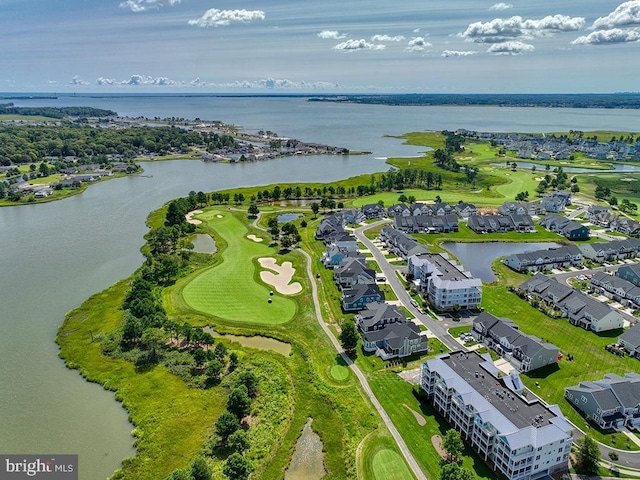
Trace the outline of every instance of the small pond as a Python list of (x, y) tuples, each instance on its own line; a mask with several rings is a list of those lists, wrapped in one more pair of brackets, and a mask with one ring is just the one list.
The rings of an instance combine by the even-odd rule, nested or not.
[(214, 239), (210, 235), (206, 234), (196, 234), (192, 241), (194, 247), (193, 251), (199, 253), (204, 253), (213, 254), (217, 252), (217, 247)]
[(220, 337), (240, 344), (243, 346), (263, 350), (273, 351), (288, 357), (291, 355), (291, 344), (279, 341), (275, 339), (262, 336), (241, 336), (228, 334), (222, 335), (209, 327), (205, 327), (205, 331), (216, 337)]
[(312, 418), (309, 418), (303, 429), (302, 433), (298, 439), (295, 450), (292, 456), (291, 462), (285, 473), (284, 480), (319, 480), (327, 474), (324, 464), (324, 458), (323, 445), (319, 436), (311, 427)]
[(498, 280), (491, 269), (491, 265), (496, 258), (512, 254), (523, 253), (543, 249), (560, 247), (562, 245), (552, 242), (511, 243), (503, 242), (469, 243), (445, 242), (441, 246), (458, 258), (466, 270), (470, 272), (475, 278), (479, 278), (484, 282), (489, 283)]
[(289, 213), (287, 214), (282, 214), (277, 217), (278, 222), (283, 223), (289, 222), (298, 219), (303, 214), (299, 213)]

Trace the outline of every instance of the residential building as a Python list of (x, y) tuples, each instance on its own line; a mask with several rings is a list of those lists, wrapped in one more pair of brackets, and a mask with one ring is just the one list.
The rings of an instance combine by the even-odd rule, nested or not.
[(392, 323), (381, 329), (366, 332), (362, 332), (363, 346), (363, 350), (371, 352), (373, 351), (384, 360), (388, 360), (393, 358), (404, 357), (411, 355), (428, 351), (428, 340), (426, 335), (421, 334), (419, 327), (414, 323), (405, 321), (401, 322)]
[(376, 272), (368, 266), (366, 260), (351, 257), (347, 257), (342, 260), (340, 264), (334, 267), (333, 277), (340, 290), (351, 288), (359, 284), (375, 284)]
[(624, 239), (605, 242), (600, 242), (588, 244), (581, 244), (579, 247), (585, 257), (600, 263), (617, 260), (623, 260), (640, 256), (640, 240), (636, 239)]
[(458, 215), (463, 218), (467, 218), (471, 215), (477, 214), (477, 210), (476, 205), (463, 202), (460, 202), (453, 207)]
[(618, 329), (623, 327), (624, 319), (620, 313), (606, 304), (590, 296), (561, 283), (556, 280), (540, 273), (536, 273), (535, 275), (516, 288), (520, 291), (526, 293), (529, 299), (535, 298), (544, 302), (569, 320), (571, 324), (596, 332)]
[(531, 272), (542, 271), (548, 269), (572, 267), (581, 267), (583, 263), (583, 255), (581, 251), (577, 246), (570, 245), (561, 247), (508, 255), (503, 259), (503, 263), (513, 269), (519, 272)]
[(491, 348), (508, 361), (521, 372), (529, 372), (558, 362), (559, 349), (555, 345), (545, 342), (534, 336), (525, 334), (519, 330), (518, 326), (510, 320), (498, 318), (484, 311), (473, 322), (472, 335), (479, 341)]
[(628, 281), (637, 286), (640, 286), (640, 263), (631, 264), (620, 266), (617, 271), (616, 275), (621, 278)]
[(377, 302), (377, 303), (385, 301), (384, 293), (380, 291), (379, 287), (375, 284), (357, 284), (352, 287), (343, 289), (342, 294), (342, 306), (345, 311), (358, 311), (364, 309), (367, 304)]
[(626, 217), (618, 216), (611, 224), (611, 228), (615, 231), (626, 235), (635, 237), (640, 235), (640, 222)]
[(510, 231), (529, 232), (535, 232), (535, 226), (530, 216), (526, 214), (509, 214), (505, 215), (472, 215), (468, 217), (468, 227), (476, 233), (501, 233)]
[(458, 231), (459, 226), (457, 216), (453, 214), (447, 214), (439, 216), (429, 215), (423, 214), (406, 216), (401, 214), (394, 216), (394, 228), (406, 233), (445, 233)]
[(447, 253), (437, 254), (425, 253), (408, 257), (407, 273), (419, 292), (425, 293), (428, 300), (433, 307), (441, 311), (449, 311), (459, 307), (463, 309), (475, 309), (480, 306), (482, 294), (482, 283), (480, 279), (473, 278), (471, 274), (464, 271), (464, 267), (449, 259)]
[(616, 217), (612, 212), (611, 208), (598, 205), (592, 205), (588, 207), (585, 218), (590, 222), (596, 225), (602, 226), (608, 228)]
[(405, 259), (412, 255), (416, 255), (429, 252), (428, 251), (427, 247), (418, 243), (418, 241), (409, 235), (388, 225), (380, 231), (380, 239), (390, 251)]
[(620, 429), (624, 427), (637, 428), (640, 424), (640, 374), (634, 373), (626, 373), (624, 377), (614, 374), (606, 374), (602, 380), (582, 382), (575, 386), (565, 388), (565, 399), (603, 429)]
[(540, 225), (548, 230), (562, 235), (571, 240), (585, 240), (589, 238), (590, 234), (590, 230), (588, 226), (583, 225), (578, 222), (556, 214), (548, 214), (539, 221)]
[(636, 323), (633, 327), (630, 328), (618, 337), (618, 344), (622, 346), (626, 350), (628, 354), (636, 358), (640, 358), (640, 323)]
[(520, 480), (542, 478), (567, 469), (573, 438), (573, 426), (564, 418), (557, 405), (547, 406), (535, 397), (530, 401), (522, 395), (522, 384), (518, 374), (514, 371), (506, 376), (496, 368), (488, 354), (481, 355), (476, 352), (452, 352), (424, 362), (421, 368), (421, 386), (438, 412), (460, 433), (462, 437), (494, 471), (510, 480)]
[(542, 198), (541, 203), (542, 207), (547, 211), (545, 212), (557, 213), (561, 212), (565, 210), (566, 206), (571, 205), (571, 193), (564, 191), (557, 191), (550, 194), (546, 195)]
[(370, 303), (361, 311), (355, 317), (355, 322), (361, 332), (368, 332), (382, 329), (391, 324), (394, 323), (407, 321), (406, 314), (395, 306), (385, 303)]
[(381, 218), (385, 218), (386, 212), (383, 206), (377, 203), (375, 204), (368, 204), (361, 207), (362, 212), (367, 219)]
[(607, 297), (627, 307), (635, 309), (640, 307), (640, 288), (632, 283), (615, 275), (611, 275), (601, 271), (594, 274), (590, 281), (591, 290)]

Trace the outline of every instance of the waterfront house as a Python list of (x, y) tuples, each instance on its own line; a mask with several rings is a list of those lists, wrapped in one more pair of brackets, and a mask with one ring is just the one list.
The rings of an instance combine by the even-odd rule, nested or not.
[(519, 272), (531, 272), (542, 271), (548, 269), (573, 267), (581, 267), (583, 263), (583, 255), (581, 251), (577, 246), (570, 245), (561, 247), (508, 255), (503, 259), (503, 263), (513, 269)]
[(585, 240), (590, 238), (590, 230), (588, 226), (583, 225), (578, 222), (556, 214), (549, 214), (539, 220), (540, 225), (550, 231), (562, 235), (571, 240)]
[(598, 242), (590, 244), (581, 244), (579, 247), (585, 257), (599, 263), (634, 258), (640, 255), (640, 240), (636, 239), (624, 239), (605, 242)]

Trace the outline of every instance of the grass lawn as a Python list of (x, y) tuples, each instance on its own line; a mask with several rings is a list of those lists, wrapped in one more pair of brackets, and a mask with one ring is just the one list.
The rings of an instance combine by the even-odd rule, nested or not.
[[(228, 211), (209, 210), (195, 217), (207, 223), (207, 227), (215, 232), (216, 238), (220, 236), (227, 246), (221, 255), (223, 259), (221, 263), (202, 272), (185, 285), (182, 292), (185, 302), (194, 309), (217, 317), (237, 322), (264, 323), (268, 324), (285, 323), (292, 319), (296, 311), (296, 303), (291, 299), (277, 293), (269, 295), (272, 288), (259, 280), (260, 268), (256, 261), (257, 258), (275, 255), (274, 249), (266, 245), (247, 239), (248, 229), (235, 215)], [(272, 299), (272, 303), (268, 304), (267, 299)]]
[[(583, 430), (588, 427), (597, 440), (618, 448), (636, 450), (636, 446), (627, 440), (623, 434), (604, 433), (591, 424), (587, 423), (580, 412), (572, 407), (564, 398), (564, 388), (581, 382), (602, 379), (605, 374), (614, 373), (621, 374), (638, 371), (638, 360), (630, 357), (620, 357), (607, 352), (604, 348), (606, 344), (615, 343), (620, 331), (606, 332), (598, 334), (573, 326), (565, 319), (551, 319), (533, 307), (503, 286), (484, 285), (482, 306), (496, 316), (509, 318), (518, 324), (521, 330), (525, 333), (534, 335), (558, 346), (564, 357), (556, 366), (540, 369), (520, 376), (528, 388), (548, 403), (559, 405), (563, 413), (576, 425)], [(572, 362), (565, 359), (569, 353), (575, 358)], [(615, 446), (610, 442), (615, 439)]]
[(410, 480), (414, 478), (400, 454), (395, 451), (388, 449), (377, 450), (373, 458), (372, 466), (376, 480)]
[[(413, 387), (394, 373), (388, 370), (382, 370), (369, 375), (369, 382), (375, 393), (401, 434), (420, 466), (427, 474), (429, 478), (437, 478), (440, 471), (439, 461), (440, 457), (432, 443), (431, 438), (435, 435), (443, 436), (450, 427), (435, 411), (428, 403), (418, 400), (413, 393)], [(463, 453), (463, 466), (473, 471), (478, 479), (495, 479), (495, 474), (466, 446)], [(427, 421), (423, 427), (419, 424), (412, 410), (422, 416)]]

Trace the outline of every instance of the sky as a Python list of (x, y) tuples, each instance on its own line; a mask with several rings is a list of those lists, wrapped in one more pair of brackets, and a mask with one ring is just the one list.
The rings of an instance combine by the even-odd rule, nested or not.
[(0, 92), (61, 92), (290, 93), (596, 93), (640, 91), (640, 0), (625, 1), (595, 0), (546, 1), (422, 0), (379, 1), (369, 0), (315, 1), (287, 0), (0, 0)]

